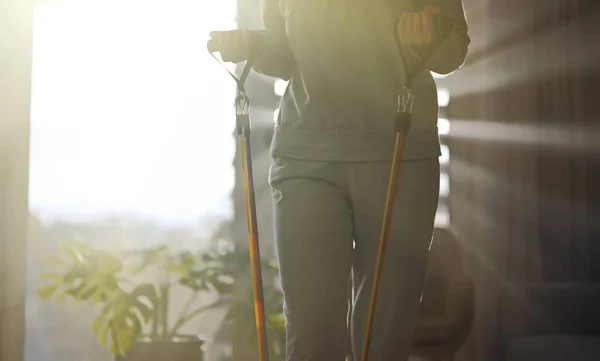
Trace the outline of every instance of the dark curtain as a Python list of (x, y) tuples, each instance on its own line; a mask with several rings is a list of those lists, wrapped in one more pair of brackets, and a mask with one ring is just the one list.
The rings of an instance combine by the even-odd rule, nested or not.
[(26, 280), (26, 233), (28, 214), (28, 180), (29, 128), (33, 9), (31, 2), (23, 0), (3, 0), (0, 5), (0, 114), (0, 361), (19, 361), (23, 360)]
[(450, 203), (452, 226), (460, 240), (467, 265), (475, 280), (477, 292), (476, 318), (471, 336), (457, 359), (473, 361), (494, 359), (497, 325), (496, 305), (498, 293), (517, 284), (541, 282), (598, 282), (600, 278), (600, 218), (598, 213), (600, 204), (600, 164), (598, 90), (600, 79), (600, 50), (598, 46), (600, 11), (597, 1), (573, 0), (494, 0), (484, 1), (464, 0), (473, 39), (470, 56), (462, 70), (438, 83), (450, 89), (451, 99), (448, 111), (452, 126), (449, 138), (451, 190)]

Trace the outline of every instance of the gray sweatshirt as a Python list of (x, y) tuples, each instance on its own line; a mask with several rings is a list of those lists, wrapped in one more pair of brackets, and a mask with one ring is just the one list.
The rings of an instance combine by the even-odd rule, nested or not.
[[(413, 0), (263, 0), (263, 18), (265, 29), (260, 31), (263, 39), (263, 51), (252, 67), (260, 73), (290, 81), (282, 99), (271, 148), (271, 155), (318, 161), (391, 161), (395, 139), (394, 125), (397, 106), (397, 98), (404, 85), (405, 77), (404, 67), (411, 69), (417, 65), (419, 53), (414, 49), (404, 49), (406, 65), (399, 54), (394, 31), (395, 22), (403, 12), (414, 11)], [(442, 7), (442, 12), (453, 19), (453, 30), (422, 71), (414, 78), (413, 91), (414, 100), (412, 128), (409, 134), (404, 159), (432, 158), (441, 155), (437, 126), (438, 107), (436, 86), (430, 71), (442, 74), (453, 72), (463, 64), (470, 41), (461, 0), (432, 0)]]

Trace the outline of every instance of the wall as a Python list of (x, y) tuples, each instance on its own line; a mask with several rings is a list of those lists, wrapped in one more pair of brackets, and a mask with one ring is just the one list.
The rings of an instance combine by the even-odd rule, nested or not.
[(451, 188), (450, 210), (453, 227), (462, 243), (462, 253), (476, 282), (477, 294), (476, 318), (471, 336), (458, 360), (494, 360), (496, 346), (496, 298), (500, 290), (510, 290), (515, 283), (547, 281), (593, 282), (599, 280), (598, 263), (600, 256), (598, 242), (593, 242), (599, 235), (598, 217), (599, 193), (595, 186), (599, 181), (598, 111), (595, 101), (600, 73), (597, 65), (600, 60), (600, 50), (596, 47), (600, 12), (595, 2), (580, 0), (494, 0), (484, 1), (464, 0), (473, 40), (470, 56), (463, 69), (439, 83), (451, 90), (450, 115), (452, 128), (449, 137), (452, 157), (450, 166)]
[(26, 238), (28, 175), (29, 131), (32, 25), (33, 11), (31, 2), (23, 0), (5, 0), (0, 3), (0, 78), (0, 284), (2, 288), (0, 295), (0, 361), (21, 361), (23, 357), (25, 279), (26, 257)]

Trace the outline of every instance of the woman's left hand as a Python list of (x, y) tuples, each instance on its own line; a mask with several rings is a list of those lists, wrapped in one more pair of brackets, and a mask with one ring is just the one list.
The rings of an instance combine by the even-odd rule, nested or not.
[(410, 46), (429, 45), (434, 39), (439, 31), (439, 20), (441, 13), (441, 8), (438, 6), (426, 6), (423, 11), (414, 13), (404, 13), (400, 18), (398, 22), (396, 31), (401, 43)]

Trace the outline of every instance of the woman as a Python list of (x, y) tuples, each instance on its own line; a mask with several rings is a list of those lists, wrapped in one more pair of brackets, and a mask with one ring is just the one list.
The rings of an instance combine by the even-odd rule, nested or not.
[[(219, 50), (225, 61), (238, 62), (258, 53), (253, 68), (260, 73), (291, 81), (283, 97), (271, 147), (273, 160), (270, 175), (274, 201), (276, 242), (287, 321), (287, 357), (289, 361), (344, 361), (346, 351), (347, 281), (352, 271), (355, 291), (351, 331), (354, 354), (360, 356), (361, 352), (395, 139), (394, 123), (398, 96), (404, 86), (405, 68), (413, 69), (422, 55), (431, 50), (440, 35), (435, 25), (437, 13), (452, 19), (453, 30), (426, 65), (426, 69), (444, 75), (458, 69), (464, 61), (470, 41), (461, 0), (439, 0), (434, 4), (418, 4), (408, 0), (263, 0), (264, 30), (238, 30), (212, 33), (211, 46)], [(437, 95), (435, 83), (429, 71), (421, 71), (413, 82), (414, 99), (412, 128), (408, 138), (380, 288), (369, 356), (370, 361), (407, 360), (420, 301), (438, 201), (440, 147), (437, 129)], [(404, 48), (404, 57), (399, 56), (398, 39)]]

